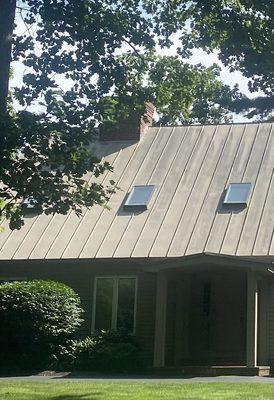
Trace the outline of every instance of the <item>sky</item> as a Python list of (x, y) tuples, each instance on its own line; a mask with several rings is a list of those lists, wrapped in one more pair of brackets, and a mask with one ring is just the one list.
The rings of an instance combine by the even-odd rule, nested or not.
[[(235, 72), (231, 73), (228, 68), (224, 66), (218, 58), (217, 53), (218, 52), (209, 54), (200, 49), (193, 50), (193, 55), (186, 61), (193, 64), (201, 63), (207, 67), (208, 67), (214, 63), (218, 64), (221, 68), (220, 79), (226, 84), (232, 87), (237, 83), (241, 92), (251, 97), (256, 96), (261, 93), (250, 93), (248, 89), (248, 79), (243, 76), (240, 72)], [(13, 77), (10, 83), (11, 88), (18, 86), (21, 86), (24, 74), (27, 73), (27, 68), (19, 61), (12, 62)], [(177, 47), (179, 47), (179, 33), (173, 35), (172, 39), (174, 43), (169, 49), (162, 49), (158, 48), (158, 55), (175, 55)], [(31, 34), (35, 34), (35, 27), (27, 27), (18, 12), (16, 19), (17, 28), (15, 32), (20, 35), (27, 30), (29, 30)], [(57, 82), (62, 89), (65, 90), (69, 88), (70, 84), (63, 76), (57, 76)], [(234, 122), (244, 122), (248, 120), (241, 115), (234, 115), (233, 118)], [(30, 111), (39, 112), (42, 108), (37, 103), (27, 108)], [(15, 101), (14, 105), (16, 109), (20, 109), (19, 103)]]

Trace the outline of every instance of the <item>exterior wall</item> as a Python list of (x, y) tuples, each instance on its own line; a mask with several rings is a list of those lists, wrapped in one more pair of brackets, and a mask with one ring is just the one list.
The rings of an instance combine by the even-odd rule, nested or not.
[(62, 282), (73, 288), (79, 295), (81, 299), (81, 305), (84, 310), (83, 323), (77, 333), (77, 337), (84, 337), (91, 333), (94, 280), (95, 276), (110, 275), (137, 275), (138, 282), (137, 287), (136, 329), (136, 337), (141, 346), (145, 359), (146, 365), (152, 365), (153, 361), (154, 339), (155, 315), (155, 287), (156, 275), (153, 273), (146, 273), (142, 272), (141, 268), (129, 266), (122, 262), (117, 265), (91, 265), (74, 263), (70, 261), (66, 263), (55, 262), (29, 263), (0, 263), (0, 279), (49, 279)]
[[(127, 261), (113, 263), (101, 262), (91, 264), (71, 261), (63, 262), (53, 260), (41, 262), (0, 262), (0, 279), (50, 279), (62, 282), (70, 286), (79, 294), (85, 314), (83, 323), (77, 335), (81, 337), (91, 334), (94, 280), (95, 276), (104, 275), (136, 275), (138, 279), (136, 319), (136, 336), (142, 348), (147, 366), (153, 365), (155, 318), (156, 273), (144, 272), (142, 267)], [(194, 280), (202, 276), (201, 272), (193, 274), (171, 270), (168, 274), (168, 286), (166, 336), (166, 354), (165, 361), (167, 366), (184, 364), (190, 361), (192, 350), (191, 341), (195, 335), (192, 318), (194, 304), (189, 292), (193, 291)], [(260, 291), (259, 296), (259, 311), (260, 319), (259, 323), (258, 360), (259, 365), (274, 365), (274, 280), (272, 275), (258, 275)], [(245, 272), (232, 272), (220, 270), (204, 274), (213, 277), (220, 287), (215, 295), (218, 299), (231, 298), (219, 312), (223, 314), (223, 321), (227, 319), (229, 315), (234, 315), (237, 310), (239, 298), (243, 301), (242, 306), (245, 314), (246, 310), (246, 295)], [(227, 356), (232, 354), (230, 343), (237, 338), (237, 331), (239, 327), (232, 318), (230, 324), (233, 329), (228, 332), (227, 327), (223, 322), (219, 327), (219, 333), (215, 339), (215, 345), (220, 349), (225, 344)], [(245, 353), (245, 332), (241, 344), (237, 351), (242, 354), (241, 364), (245, 364), (243, 357)], [(241, 329), (245, 329), (245, 315), (244, 313)], [(219, 289), (225, 281), (226, 290)], [(226, 341), (227, 334), (231, 338)], [(228, 361), (224, 359), (219, 363)], [(221, 330), (225, 334), (220, 334)]]

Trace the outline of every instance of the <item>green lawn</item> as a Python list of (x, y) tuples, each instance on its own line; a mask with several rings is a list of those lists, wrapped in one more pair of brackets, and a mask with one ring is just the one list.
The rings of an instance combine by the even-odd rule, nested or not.
[(207, 383), (150, 383), (145, 382), (131, 383), (127, 382), (123, 383), (90, 383), (83, 381), (58, 382), (50, 381), (45, 382), (23, 381), (5, 381), (0, 381), (0, 399), (3, 400), (121, 400), (156, 400), (160, 399), (185, 400), (200, 400), (231, 399), (248, 400), (246, 399), (267, 400), (274, 400), (274, 390), (271, 384)]

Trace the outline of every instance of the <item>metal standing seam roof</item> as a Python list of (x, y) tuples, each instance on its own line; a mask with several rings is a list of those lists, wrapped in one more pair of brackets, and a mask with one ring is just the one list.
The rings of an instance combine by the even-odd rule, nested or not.
[[(0, 233), (0, 259), (72, 259), (148, 257), (179, 257), (207, 252), (221, 255), (240, 256), (274, 256), (274, 183), (273, 179), (274, 159), (274, 133), (273, 124), (268, 123), (256, 124), (246, 124), (164, 127), (150, 128), (140, 142), (124, 141), (98, 143), (96, 151), (113, 165), (115, 171), (104, 174), (97, 179), (103, 183), (113, 179), (120, 188), (110, 199), (110, 211), (97, 206), (85, 210), (81, 219), (72, 212), (66, 215), (59, 214), (48, 216), (44, 214), (29, 216), (21, 230), (11, 232), (6, 224), (4, 232)], [(134, 185), (156, 185), (147, 211), (139, 212), (124, 210), (123, 205), (126, 196)], [(248, 182), (252, 184), (247, 208), (229, 208), (223, 206), (224, 191), (230, 183)]]

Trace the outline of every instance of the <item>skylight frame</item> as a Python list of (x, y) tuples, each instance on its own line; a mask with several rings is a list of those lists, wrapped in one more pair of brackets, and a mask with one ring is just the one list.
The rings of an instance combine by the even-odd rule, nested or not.
[[(132, 210), (143, 211), (147, 210), (150, 201), (153, 193), (155, 189), (155, 185), (134, 185), (131, 190), (125, 201), (123, 208), (128, 211)], [(140, 188), (144, 189), (148, 189), (148, 193), (145, 194), (145, 198), (144, 201), (140, 201), (134, 200), (134, 196), (138, 196), (138, 189), (141, 189)]]
[(33, 210), (37, 208), (37, 200), (35, 199), (32, 196), (24, 198), (21, 204), (21, 205), (23, 209), (28, 211)]
[[(251, 187), (252, 186), (250, 182), (238, 182), (236, 183), (230, 183), (227, 189), (223, 203), (225, 205), (247, 205), (249, 200), (250, 195)], [(237, 186), (240, 187), (246, 187), (246, 193), (241, 192), (241, 195), (245, 197), (238, 200), (231, 199), (233, 190), (237, 190)]]

